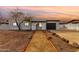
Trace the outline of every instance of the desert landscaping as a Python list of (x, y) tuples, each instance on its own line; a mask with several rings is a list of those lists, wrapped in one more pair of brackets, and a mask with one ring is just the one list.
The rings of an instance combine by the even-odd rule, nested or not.
[(56, 33), (62, 37), (66, 38), (67, 39), (72, 43), (75, 42), (79, 43), (79, 31), (56, 31)]
[(8, 52), (13, 51), (24, 51), (28, 44), (31, 39), (31, 37), (33, 33), (32, 31), (25, 31), (27, 32), (23, 31), (7, 31), (1, 30), (0, 33), (0, 49), (1, 53), (3, 51), (10, 51)]
[[(73, 42), (77, 42), (78, 44), (78, 32), (66, 32), (65, 34), (65, 31), (40, 31), (42, 30), (36, 31), (20, 31), (14, 30), (16, 31), (11, 30), (7, 31), (9, 30), (3, 31), (5, 30), (0, 30), (0, 52), (64, 52), (62, 51), (67, 52), (72, 52), (79, 51), (79, 48), (74, 46), (71, 44), (69, 43)], [(63, 38), (68, 40), (70, 41), (64, 41), (60, 38)], [(73, 35), (72, 37), (70, 36)]]
[[(54, 45), (57, 49), (58, 51), (62, 51), (66, 52), (71, 51), (71, 52), (78, 51), (79, 47), (78, 43), (77, 43), (73, 41), (72, 45), (71, 43), (72, 42), (64, 37), (68, 37), (67, 36), (63, 37), (62, 35), (58, 35), (58, 33), (57, 34), (58, 31), (49, 31), (47, 33), (48, 38)], [(64, 32), (63, 31), (59, 31), (60, 33)], [(63, 33), (64, 35), (65, 33)], [(65, 32), (67, 31), (64, 31)], [(70, 32), (70, 31), (69, 30), (69, 32)], [(69, 34), (69, 36), (70, 36), (70, 35)]]
[[(69, 40), (69, 44), (72, 44), (72, 46), (74, 42), (75, 43), (79, 44), (79, 31), (55, 31), (55, 33), (56, 33), (60, 36), (62, 37), (60, 38), (64, 38), (68, 40)], [(79, 50), (78, 49), (78, 51), (79, 51)]]

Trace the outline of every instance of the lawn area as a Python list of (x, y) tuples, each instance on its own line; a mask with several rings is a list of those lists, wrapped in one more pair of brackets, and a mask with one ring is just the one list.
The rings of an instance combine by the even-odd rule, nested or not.
[(31, 31), (2, 31), (1, 29), (0, 34), (0, 51), (24, 51), (25, 47), (27, 47), (28, 44), (30, 40), (29, 38), (32, 36), (33, 32)]

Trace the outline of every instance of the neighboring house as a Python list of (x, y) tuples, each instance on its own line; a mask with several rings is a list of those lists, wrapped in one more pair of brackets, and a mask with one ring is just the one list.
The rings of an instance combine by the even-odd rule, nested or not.
[(65, 29), (70, 30), (79, 30), (79, 20), (71, 20), (71, 21), (60, 23), (60, 28), (64, 29), (67, 30)]
[(68, 24), (65, 24), (65, 27), (70, 30), (79, 30), (79, 20), (72, 20), (70, 21), (66, 23)]
[(67, 30), (66, 24), (68, 23), (64, 22), (60, 22), (59, 24), (60, 28), (59, 26), (60, 30)]
[(1, 19), (0, 22), (0, 30), (8, 30), (9, 29), (9, 25), (8, 20)]

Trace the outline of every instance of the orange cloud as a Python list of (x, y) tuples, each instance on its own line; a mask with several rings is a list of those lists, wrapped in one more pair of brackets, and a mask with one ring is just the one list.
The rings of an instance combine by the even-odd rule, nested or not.
[(20, 7), (14, 6), (0, 6), (0, 8), (11, 9), (20, 8), (18, 9), (23, 9), (27, 10), (25, 9), (37, 11), (50, 12), (59, 12), (64, 14), (51, 14), (53, 13), (49, 14), (51, 13), (43, 14), (42, 14), (34, 17), (47, 18), (52, 19), (56, 18), (57, 19), (65, 19), (63, 20), (68, 19), (72, 19), (79, 18), (79, 6), (18, 6)]

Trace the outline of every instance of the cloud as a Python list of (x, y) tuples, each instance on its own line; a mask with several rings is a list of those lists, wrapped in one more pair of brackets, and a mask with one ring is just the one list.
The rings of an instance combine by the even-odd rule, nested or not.
[[(63, 20), (69, 20), (70, 19), (78, 18), (79, 19), (79, 13), (78, 13), (79, 12), (78, 10), (76, 10), (77, 8), (74, 11), (72, 7), (70, 8), (69, 7), (38, 7), (36, 8), (36, 7), (17, 7), (20, 8), (22, 12), (24, 12), (25, 14), (30, 16), (30, 15), (35, 17), (39, 17), (39, 18), (48, 18), (48, 19), (63, 19)], [(10, 14), (10, 11), (12, 11), (13, 9), (16, 9), (16, 7), (0, 7), (0, 10), (3, 13), (4, 16), (6, 16)], [(69, 9), (68, 11), (67, 8)], [(61, 9), (60, 8), (61, 8)], [(65, 10), (66, 9), (66, 10)]]

